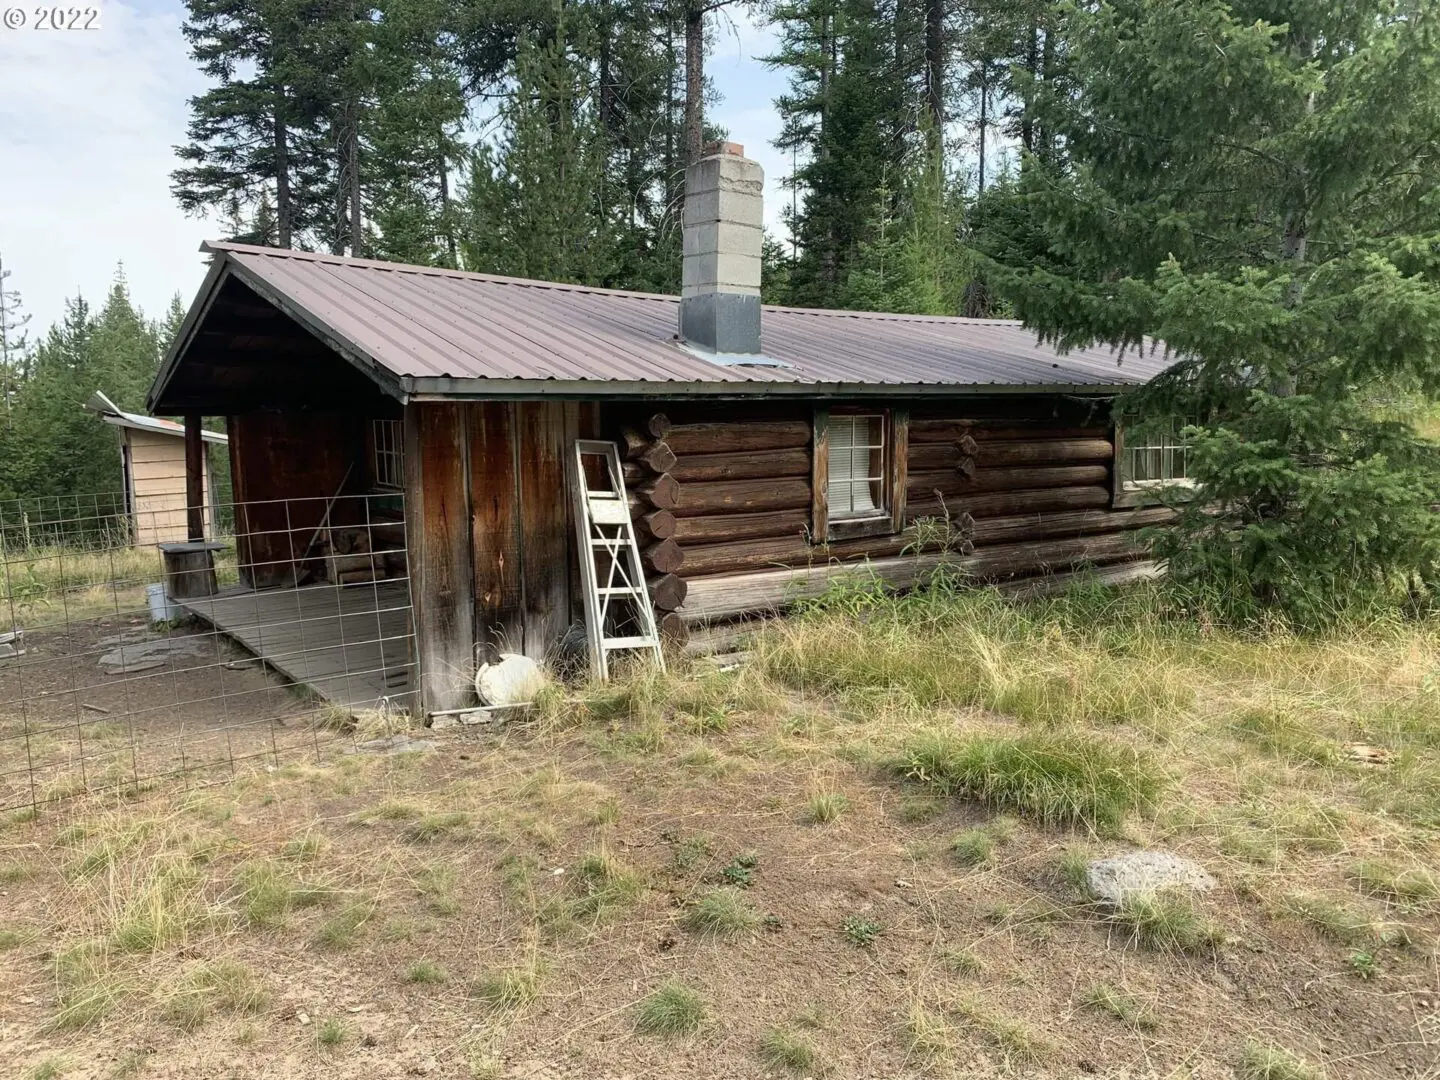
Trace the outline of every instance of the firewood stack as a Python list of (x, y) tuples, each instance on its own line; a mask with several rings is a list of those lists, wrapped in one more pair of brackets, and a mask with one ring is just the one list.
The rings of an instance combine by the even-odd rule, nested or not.
[(677, 575), (686, 558), (674, 539), (676, 520), (673, 511), (680, 501), (680, 487), (670, 471), (676, 465), (676, 456), (664, 439), (673, 426), (663, 413), (654, 413), (633, 427), (622, 428), (620, 435), (621, 454), (632, 519), (641, 548), (642, 561), (647, 571), (647, 585), (662, 635), (684, 642), (686, 627), (675, 612), (684, 602), (687, 592), (686, 582)]

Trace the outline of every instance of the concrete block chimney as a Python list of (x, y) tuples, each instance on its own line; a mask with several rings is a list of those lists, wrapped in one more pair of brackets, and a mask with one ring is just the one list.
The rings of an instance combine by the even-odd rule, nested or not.
[(679, 326), (682, 339), (693, 348), (719, 354), (759, 354), (761, 350), (760, 300), (763, 194), (763, 172), (759, 164), (743, 156), (743, 146), (733, 143), (711, 143), (686, 172), (686, 194), (683, 223), (683, 271)]

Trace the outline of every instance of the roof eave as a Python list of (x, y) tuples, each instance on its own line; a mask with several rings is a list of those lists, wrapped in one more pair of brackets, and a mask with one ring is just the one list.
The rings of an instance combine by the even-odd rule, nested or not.
[(708, 398), (715, 399), (789, 398), (796, 399), (953, 397), (1047, 395), (1110, 397), (1136, 389), (1139, 383), (1103, 384), (892, 384), (744, 381), (694, 382), (494, 379), (439, 377), (405, 377), (400, 380), (405, 402), (427, 402), (542, 398), (559, 398), (580, 400)]

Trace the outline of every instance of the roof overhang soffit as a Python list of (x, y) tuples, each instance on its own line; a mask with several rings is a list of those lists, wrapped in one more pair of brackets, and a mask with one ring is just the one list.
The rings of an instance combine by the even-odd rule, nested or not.
[(210, 269), (167, 354), (146, 399), (147, 410), (156, 411), (194, 341), (222, 293), (224, 285), (233, 278), (290, 318), (338, 356), (362, 373), (384, 393), (398, 400), (405, 400), (401, 380), (353, 342), (232, 258), (227, 252), (217, 252)]

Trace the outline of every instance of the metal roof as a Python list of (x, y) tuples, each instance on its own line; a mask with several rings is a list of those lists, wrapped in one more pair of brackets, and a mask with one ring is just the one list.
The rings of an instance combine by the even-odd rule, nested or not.
[(228, 243), (210, 243), (202, 247), (218, 257), (187, 324), (151, 395), (158, 399), (212, 297), (228, 275), (238, 278), (374, 377), (387, 372), (404, 397), (473, 397), (529, 393), (778, 395), (853, 390), (935, 392), (1027, 389), (1103, 393), (1146, 382), (1175, 359), (1156, 343), (1122, 353), (1107, 347), (1078, 348), (1063, 354), (1015, 321), (764, 307), (761, 319), (765, 364), (736, 363), (738, 357), (706, 358), (677, 339), (679, 297), (545, 282)]
[[(147, 415), (125, 412), (119, 409), (104, 393), (96, 390), (83, 406), (86, 410), (96, 413), (105, 423), (120, 427), (142, 430), (181, 438), (185, 437), (183, 424)], [(203, 439), (212, 443), (225, 444), (229, 442), (226, 434), (209, 430), (201, 430)]]

